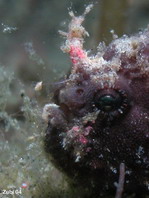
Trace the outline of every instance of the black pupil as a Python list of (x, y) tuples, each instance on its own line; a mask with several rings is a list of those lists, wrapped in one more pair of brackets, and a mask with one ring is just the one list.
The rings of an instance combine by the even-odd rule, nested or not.
[(113, 95), (104, 95), (102, 96), (98, 99), (97, 104), (96, 106), (101, 110), (106, 111), (106, 112), (115, 110), (119, 107), (120, 103), (120, 98), (112, 96)]

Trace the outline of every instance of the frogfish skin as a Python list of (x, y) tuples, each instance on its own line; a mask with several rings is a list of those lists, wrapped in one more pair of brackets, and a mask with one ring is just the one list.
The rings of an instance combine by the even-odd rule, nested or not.
[(116, 194), (116, 198), (125, 197), (129, 197), (132, 193), (135, 198), (147, 197), (149, 194), (149, 27), (132, 36), (123, 35), (120, 39), (113, 33), (113, 41), (107, 46), (102, 42), (98, 45), (96, 54), (91, 54), (83, 48), (84, 38), (89, 35), (82, 25), (86, 15), (91, 9), (93, 5), (88, 5), (82, 16), (75, 16), (73, 12), (68, 13), (71, 17), (67, 33), (60, 31), (60, 33), (66, 40), (64, 44), (61, 48), (64, 52), (69, 54), (72, 65), (71, 73), (56, 87), (52, 101), (44, 107), (42, 116), (47, 124), (47, 128), (44, 140), (46, 152), (51, 155), (56, 166), (59, 168), (71, 178), (73, 182), (90, 190), (90, 197), (99, 197)]

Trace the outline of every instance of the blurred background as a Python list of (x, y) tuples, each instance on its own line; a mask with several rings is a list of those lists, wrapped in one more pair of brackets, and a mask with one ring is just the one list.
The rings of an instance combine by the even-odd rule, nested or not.
[[(61, 174), (49, 162), (45, 156), (42, 143), (42, 138), (46, 126), (42, 123), (41, 116), (42, 108), (45, 103), (49, 102), (51, 93), (51, 85), (67, 74), (70, 69), (71, 65), (68, 55), (63, 53), (59, 48), (63, 42), (63, 38), (58, 34), (58, 30), (62, 30), (67, 31), (68, 24), (70, 20), (68, 13), (69, 10), (73, 10), (77, 15), (81, 15), (84, 11), (86, 5), (93, 2), (95, 5), (92, 11), (88, 14), (84, 23), (85, 28), (89, 32), (90, 37), (86, 39), (85, 48), (95, 50), (99, 42), (104, 41), (107, 45), (112, 40), (111, 29), (120, 37), (124, 34), (130, 35), (148, 26), (149, 20), (149, 0), (95, 0), (65, 0), (61, 1), (57, 0), (0, 0), (0, 92), (0, 178), (1, 182), (0, 187), (0, 192), (4, 189), (17, 189), (25, 182), (27, 186), (20, 197), (62, 197), (73, 197), (67, 188), (68, 184)], [(35, 93), (34, 88), (35, 84), (40, 81), (44, 81), (45, 89), (39, 93)], [(61, 192), (65, 189), (69, 192), (62, 196)], [(59, 195), (54, 191), (59, 187)]]
[(81, 1), (79, 0), (65, 0), (61, 1), (55, 0), (0, 0), (0, 63), (6, 67), (10, 68), (14, 71), (16, 76), (26, 85), (29, 86), (34, 82), (43, 80), (51, 83), (61, 73), (63, 76), (70, 67), (69, 57), (61, 52), (60, 47), (63, 40), (58, 34), (58, 30), (66, 30), (69, 20), (68, 10), (71, 9), (77, 13), (78, 15), (83, 13), (85, 6), (91, 2), (95, 3), (94, 9), (89, 14), (86, 18), (85, 26), (90, 35), (90, 37), (86, 39), (86, 47), (95, 49), (99, 42), (100, 41), (104, 41), (108, 44), (112, 38), (110, 31), (112, 29), (120, 36), (133, 33), (147, 26), (149, 17), (149, 0), (111, 0), (98, 0), (94, 1), (86, 0)]

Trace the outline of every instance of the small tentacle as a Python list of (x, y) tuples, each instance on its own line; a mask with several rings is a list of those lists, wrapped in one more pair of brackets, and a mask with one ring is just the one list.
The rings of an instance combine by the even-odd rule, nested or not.
[(125, 175), (125, 164), (123, 163), (121, 163), (120, 166), (119, 180), (118, 184), (115, 198), (122, 198), (122, 194), (124, 189)]
[(83, 49), (84, 37), (89, 35), (88, 33), (82, 25), (86, 15), (89, 13), (93, 6), (93, 4), (91, 4), (87, 6), (82, 16), (75, 16), (72, 10), (71, 12), (70, 10), (69, 14), (71, 17), (72, 18), (70, 24), (69, 23), (68, 33), (61, 31), (58, 32), (64, 37), (66, 37), (66, 39), (65, 43), (61, 48), (62, 51), (66, 53), (69, 53), (71, 61), (72, 61), (74, 71), (76, 71), (79, 66), (84, 65), (84, 63), (88, 62), (89, 58), (88, 58), (86, 50)]

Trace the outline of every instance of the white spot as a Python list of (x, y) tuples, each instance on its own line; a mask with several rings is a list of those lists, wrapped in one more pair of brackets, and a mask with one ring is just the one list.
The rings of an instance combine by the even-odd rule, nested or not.
[(149, 189), (149, 181), (145, 181), (145, 184), (147, 188), (148, 191)]
[(107, 151), (110, 153), (111, 152), (109, 148), (106, 148), (106, 152)]
[(81, 157), (78, 153), (77, 156), (75, 160), (76, 163), (80, 161)]
[(133, 171), (127, 170), (125, 173), (125, 174), (130, 175), (132, 172)]
[(45, 122), (48, 122), (49, 121), (49, 117), (53, 111), (59, 108), (59, 106), (53, 103), (49, 103), (51, 104), (46, 104), (43, 109), (42, 117)]
[(101, 154), (97, 157), (99, 158), (103, 158), (103, 154)]
[(38, 82), (35, 87), (35, 89), (34, 87), (35, 91), (41, 91), (43, 86), (43, 82), (41, 81), (42, 82)]
[(11, 27), (2, 23), (1, 25), (3, 26), (3, 33), (13, 33), (11, 32), (15, 31), (19, 29), (16, 27)]
[(117, 169), (111, 166), (110, 169), (112, 172), (116, 174), (117, 173)]
[(141, 158), (141, 155), (144, 154), (144, 148), (141, 146), (140, 145), (137, 151), (136, 156), (139, 158)]
[(118, 187), (118, 183), (116, 182), (113, 183), (116, 188)]

